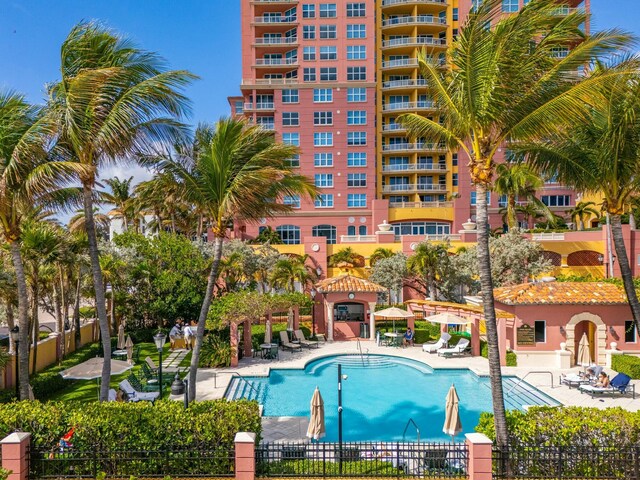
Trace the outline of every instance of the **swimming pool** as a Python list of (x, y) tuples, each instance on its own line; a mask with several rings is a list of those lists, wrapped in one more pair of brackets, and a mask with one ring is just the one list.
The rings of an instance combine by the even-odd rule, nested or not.
[[(309, 362), (304, 369), (272, 369), (269, 376), (234, 378), (224, 395), (229, 399), (245, 398), (254, 399), (263, 405), (264, 416), (308, 416), (310, 400), (316, 385), (320, 389), (325, 403), (326, 441), (337, 441), (337, 365), (342, 364), (342, 372), (349, 377), (343, 381), (343, 433), (345, 441), (402, 441), (405, 427), (410, 418), (419, 426), (421, 440), (446, 441), (451, 439), (442, 433), (445, 399), (451, 384), (455, 384), (460, 400), (460, 413), (464, 433), (473, 432), (482, 411), (491, 411), (492, 405), (489, 378), (479, 376), (467, 369), (434, 369), (423, 363), (399, 357), (367, 354), (362, 357), (358, 355), (341, 355), (325, 357)], [(558, 405), (557, 401), (517, 378), (506, 376), (504, 380), (506, 407), (510, 409), (521, 409), (526, 405)], [(408, 441), (416, 441), (416, 429), (408, 428), (404, 438)]]

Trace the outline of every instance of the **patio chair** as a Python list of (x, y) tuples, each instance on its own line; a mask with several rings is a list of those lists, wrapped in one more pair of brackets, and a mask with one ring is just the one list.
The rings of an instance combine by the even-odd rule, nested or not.
[(599, 394), (614, 394), (618, 393), (622, 395), (631, 392), (633, 400), (635, 397), (635, 385), (631, 383), (631, 378), (627, 375), (619, 372), (610, 382), (610, 387), (601, 387), (589, 385), (580, 385), (579, 389), (581, 393), (585, 392), (590, 394), (592, 398)]
[(148, 356), (145, 359), (146, 366), (147, 364), (151, 371), (151, 372), (155, 374), (158, 370), (158, 368), (152, 359)]
[(319, 345), (317, 341), (307, 340), (302, 330), (299, 329), (294, 331), (294, 334), (301, 346), (305, 346), (309, 348), (313, 347), (314, 345), (317, 349)]
[(451, 339), (451, 335), (446, 332), (442, 332), (440, 337), (437, 342), (433, 343), (429, 343), (423, 344), (423, 351), (429, 353), (435, 353), (439, 350), (445, 348), (447, 342)]
[[(147, 363), (143, 363), (141, 367), (141, 371), (145, 381), (147, 385), (158, 385), (158, 373), (153, 373)], [(163, 385), (169, 385), (172, 383), (173, 379), (171, 375), (166, 376), (164, 374), (162, 379)], [(168, 373), (173, 373), (171, 372), (165, 372)]]
[(134, 365), (140, 363), (140, 355), (141, 347), (140, 345), (136, 345), (135, 344), (133, 353), (132, 358)]
[(131, 373), (127, 378), (131, 385), (137, 390), (143, 392), (155, 392), (159, 391), (159, 386), (156, 381), (156, 383), (150, 383), (152, 384), (147, 383), (143, 384), (139, 378), (135, 374)]
[(439, 356), (447, 357), (465, 355), (466, 351), (470, 344), (470, 340), (466, 338), (460, 338), (458, 342), (454, 347), (450, 348), (442, 348), (436, 351)]
[(301, 349), (301, 345), (299, 344), (294, 344), (289, 341), (288, 335), (286, 331), (279, 332), (279, 334), (282, 348), (284, 349), (288, 349), (291, 351), (300, 351)]
[(159, 392), (143, 392), (138, 390), (134, 388), (128, 378), (120, 382), (119, 387), (127, 396), (127, 401), (135, 402), (142, 401), (149, 401), (153, 403), (159, 396)]

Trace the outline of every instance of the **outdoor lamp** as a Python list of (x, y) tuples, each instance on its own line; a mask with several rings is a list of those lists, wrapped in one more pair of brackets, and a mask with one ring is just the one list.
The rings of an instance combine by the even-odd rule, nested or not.
[(16, 395), (17, 400), (20, 398), (19, 391), (19, 370), (18, 351), (20, 332), (19, 326), (15, 325), (10, 331), (10, 335), (15, 345), (16, 354), (15, 365), (15, 375)]
[(600, 254), (601, 255), (598, 255), (597, 259), (600, 264), (602, 264), (604, 261), (604, 256)]
[(159, 394), (159, 398), (162, 399), (163, 390), (162, 367), (162, 358), (163, 348), (166, 340), (166, 336), (161, 330), (153, 336), (154, 342), (158, 350), (159, 358), (158, 374)]

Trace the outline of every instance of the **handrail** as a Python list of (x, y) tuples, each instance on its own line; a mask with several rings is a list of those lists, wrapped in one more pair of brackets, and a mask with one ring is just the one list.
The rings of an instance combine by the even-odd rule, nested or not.
[(230, 374), (233, 376), (231, 377), (236, 376), (240, 378), (242, 380), (258, 395), (259, 395), (259, 391), (245, 378), (238, 372), (236, 371), (225, 371), (221, 372), (213, 372), (214, 376), (214, 388), (217, 388), (217, 375), (220, 374)]
[(553, 373), (550, 371), (530, 371), (518, 380), (518, 382), (513, 385), (506, 393), (505, 395), (507, 395), (513, 391), (516, 387), (520, 385), (528, 375), (533, 374), (549, 374), (551, 379), (551, 388), (553, 388)]
[(357, 337), (357, 347), (360, 353), (362, 364), (364, 367), (365, 365), (364, 356), (362, 350), (362, 348), (359, 337), (358, 339)]
[(406, 434), (407, 430), (412, 423), (415, 428), (417, 433), (417, 443), (420, 443), (420, 431), (418, 426), (412, 418), (410, 418), (407, 422), (404, 429), (403, 434), (403, 441), (405, 441)]

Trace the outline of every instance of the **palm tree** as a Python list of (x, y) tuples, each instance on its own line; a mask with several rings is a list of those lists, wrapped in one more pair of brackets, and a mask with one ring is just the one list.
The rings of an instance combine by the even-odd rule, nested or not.
[(437, 300), (437, 283), (446, 273), (449, 263), (449, 255), (448, 257), (449, 244), (422, 242), (416, 248), (413, 254), (407, 259), (407, 267), (409, 271), (425, 288), (426, 293), (432, 301)]
[(369, 263), (372, 268), (379, 260), (389, 258), (396, 254), (394, 252), (392, 249), (380, 247), (374, 250), (369, 258)]
[(113, 178), (104, 180), (104, 181), (110, 188), (112, 192), (101, 192), (100, 196), (102, 201), (108, 204), (114, 205), (112, 212), (112, 217), (121, 219), (123, 223), (123, 230), (127, 231), (131, 221), (135, 221), (134, 205), (135, 199), (131, 190), (131, 184), (133, 180), (133, 176), (121, 181), (117, 176)]
[(585, 220), (592, 216), (597, 216), (601, 213), (595, 208), (595, 202), (591, 201), (586, 202), (582, 201), (576, 204), (572, 209), (566, 211), (567, 214), (570, 215), (571, 221), (575, 223), (577, 231), (582, 231), (584, 229)]
[(100, 396), (101, 401), (107, 400), (110, 377), (110, 337), (105, 306), (104, 283), (100, 267), (94, 213), (94, 191), (100, 167), (144, 151), (150, 151), (183, 135), (183, 127), (176, 121), (188, 112), (188, 101), (180, 92), (194, 77), (186, 71), (166, 71), (161, 58), (136, 47), (128, 40), (116, 35), (97, 23), (80, 23), (73, 28), (63, 43), (61, 50), (61, 80), (49, 87), (49, 116), (57, 122), (59, 144), (66, 149), (70, 158), (87, 167), (86, 173), (78, 177), (82, 185), (85, 221), (96, 301), (96, 308), (101, 330), (104, 358)]
[[(595, 58), (629, 44), (630, 36), (616, 31), (604, 31), (587, 37), (582, 30), (582, 24), (588, 19), (583, 11), (572, 11), (567, 16), (557, 15), (557, 0), (539, 0), (529, 3), (516, 14), (504, 18), (501, 13), (501, 0), (485, 0), (470, 16), (449, 49), (447, 57), (452, 65), (444, 67), (423, 51), (419, 56), (419, 64), (438, 113), (434, 120), (415, 114), (404, 114), (399, 120), (413, 137), (444, 144), (451, 148), (460, 149), (467, 155), (471, 180), (475, 186), (478, 256), (484, 315), (486, 323), (496, 438), (499, 446), (507, 444), (507, 430), (489, 250), (488, 212), (485, 197), (493, 181), (496, 152), (509, 141), (520, 141), (550, 134), (588, 114), (589, 107), (602, 99), (603, 93), (599, 88), (615, 74), (584, 77), (576, 74), (576, 70), (591, 63)], [(556, 51), (558, 45), (572, 45), (566, 56), (558, 58)]]
[(289, 293), (295, 292), (295, 286), (296, 282), (301, 283), (303, 290), (309, 284), (314, 282), (318, 278), (313, 268), (307, 264), (308, 255), (301, 256), (282, 256), (275, 264), (270, 276), (270, 282), (274, 287), (282, 289)]
[[(621, 79), (611, 87), (606, 100), (593, 108), (588, 119), (575, 125), (563, 135), (556, 135), (539, 144), (521, 146), (522, 152), (526, 153), (532, 165), (547, 171), (557, 168), (559, 181), (580, 191), (601, 195), (603, 199), (603, 210), (609, 217), (611, 232), (625, 290), (631, 309), (636, 327), (640, 329), (640, 308), (622, 232), (621, 216), (627, 211), (633, 198), (640, 190), (640, 122), (640, 75), (630, 79)], [(580, 209), (586, 213), (586, 209), (595, 210), (587, 204)]]
[[(177, 232), (177, 220), (180, 208), (184, 203), (183, 186), (178, 181), (172, 173), (168, 172), (159, 172), (150, 180), (142, 182), (135, 187), (135, 193), (140, 205), (139, 208), (144, 211), (153, 212), (154, 220), (150, 226), (156, 232), (164, 231), (167, 226), (173, 234)], [(158, 155), (149, 161), (158, 161)]]
[[(98, 208), (94, 207), (93, 217), (96, 230), (96, 236), (99, 238), (108, 239), (109, 233), (110, 220), (108, 216), (99, 212)], [(78, 233), (86, 233), (86, 218), (84, 210), (79, 210), (69, 219), (67, 227), (72, 234)]]
[(329, 267), (336, 267), (343, 262), (351, 265), (352, 266), (357, 266), (361, 261), (361, 256), (354, 251), (352, 247), (347, 247), (340, 250), (330, 257), (329, 262)]
[(213, 259), (197, 329), (196, 342), (192, 355), (189, 383), (189, 397), (194, 400), (196, 391), (196, 376), (207, 316), (209, 310), (222, 256), (222, 243), (232, 222), (257, 222), (261, 219), (291, 212), (291, 207), (277, 202), (279, 197), (294, 195), (315, 196), (317, 191), (309, 179), (295, 172), (287, 160), (297, 153), (297, 147), (274, 142), (273, 134), (257, 125), (248, 125), (246, 121), (235, 119), (220, 119), (215, 126), (201, 125), (196, 132), (193, 149), (185, 150), (194, 154), (170, 157), (160, 164), (161, 169), (171, 172), (184, 183), (185, 199), (202, 210), (210, 222), (213, 239)]

